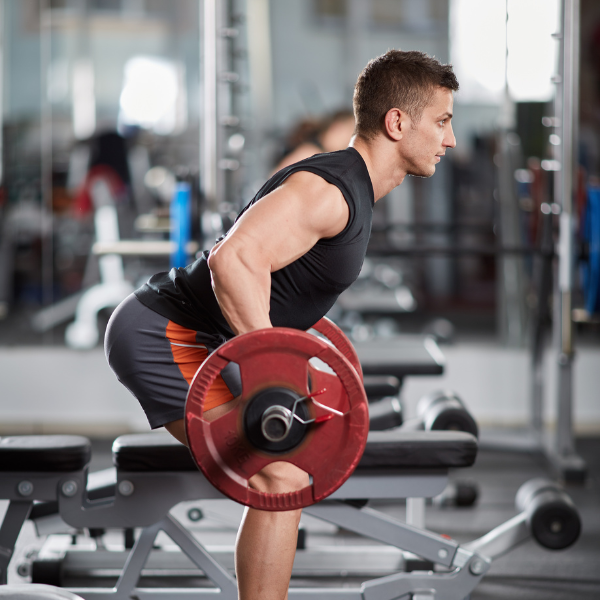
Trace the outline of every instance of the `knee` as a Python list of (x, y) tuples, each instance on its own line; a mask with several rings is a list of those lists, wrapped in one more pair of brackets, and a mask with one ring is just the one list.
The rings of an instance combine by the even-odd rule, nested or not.
[(251, 487), (259, 491), (267, 493), (284, 493), (298, 490), (308, 486), (310, 482), (308, 474), (290, 463), (280, 461), (268, 465), (251, 478), (249, 482)]

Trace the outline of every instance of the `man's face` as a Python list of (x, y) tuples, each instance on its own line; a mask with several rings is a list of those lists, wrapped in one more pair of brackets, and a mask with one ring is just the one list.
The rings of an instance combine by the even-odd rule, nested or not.
[(435, 168), (448, 148), (455, 148), (456, 142), (451, 123), (453, 104), (453, 96), (452, 91), (446, 88), (438, 87), (429, 106), (424, 109), (419, 123), (409, 122), (403, 136), (404, 143), (400, 146), (401, 159), (407, 174), (423, 177), (431, 177), (435, 172)]

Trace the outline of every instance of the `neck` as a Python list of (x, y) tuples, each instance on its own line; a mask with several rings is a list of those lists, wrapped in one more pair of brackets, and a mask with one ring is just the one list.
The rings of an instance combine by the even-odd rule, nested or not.
[(367, 167), (374, 191), (374, 197), (376, 201), (388, 194), (390, 191), (402, 183), (407, 173), (398, 164), (398, 160), (391, 141), (385, 138), (381, 135), (377, 135), (374, 139), (370, 140), (365, 139), (357, 135), (353, 137), (349, 145), (359, 152)]

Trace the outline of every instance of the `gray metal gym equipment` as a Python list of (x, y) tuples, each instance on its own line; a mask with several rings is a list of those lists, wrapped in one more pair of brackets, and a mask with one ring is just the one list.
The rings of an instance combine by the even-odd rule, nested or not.
[[(165, 433), (123, 435), (113, 443), (114, 479), (111, 496), (90, 502), (86, 492), (87, 467), (90, 457), (90, 443), (79, 436), (25, 436), (0, 439), (0, 497), (11, 501), (0, 531), (0, 568), (4, 579), (14, 544), (34, 500), (57, 501), (62, 521), (75, 528), (135, 528), (141, 530), (131, 551), (113, 554), (111, 565), (123, 565), (116, 585), (108, 587), (69, 587), (70, 591), (88, 599), (170, 598), (185, 597), (237, 598), (236, 582), (231, 572), (232, 551), (211, 553), (168, 511), (184, 500), (223, 498), (197, 470), (187, 449)], [(579, 536), (579, 515), (567, 495), (549, 481), (529, 481), (517, 495), (519, 515), (467, 545), (406, 524), (365, 505), (369, 499), (394, 499), (410, 496), (433, 497), (445, 488), (449, 469), (470, 466), (475, 460), (478, 444), (472, 435), (460, 432), (425, 431), (409, 432), (400, 429), (370, 433), (366, 451), (356, 472), (329, 499), (305, 509), (306, 514), (396, 548), (407, 551), (435, 564), (436, 571), (403, 571), (402, 553), (387, 553), (381, 548), (359, 547), (361, 568), (344, 564), (342, 552), (307, 548), (299, 551), (298, 569), (330, 574), (369, 573), (358, 587), (290, 587), (289, 598), (307, 599), (384, 600), (402, 599), (461, 600), (468, 596), (488, 570), (492, 561), (531, 536), (547, 548), (565, 548)], [(165, 532), (195, 566), (194, 574), (205, 582), (194, 588), (137, 587), (149, 557), (157, 564), (155, 542), (159, 531)], [(93, 575), (95, 559), (107, 564), (106, 553), (86, 552), (76, 557), (80, 570), (86, 566)], [(66, 575), (75, 555), (67, 553), (56, 573)], [(173, 554), (167, 555), (170, 568), (174, 567)]]
[(0, 585), (0, 599), (5, 600), (84, 600), (80, 597), (63, 589), (48, 585), (40, 584), (14, 584), (10, 585)]
[(576, 184), (578, 125), (579, 40), (580, 0), (561, 0), (561, 31), (554, 35), (560, 45), (559, 60), (559, 71), (554, 79), (556, 90), (554, 107), (556, 116), (551, 120), (561, 142), (559, 146), (555, 146), (555, 157), (560, 165), (560, 169), (554, 171), (554, 206), (559, 212), (559, 238), (556, 246), (557, 262), (555, 269), (553, 299), (553, 329), (552, 352), (556, 367), (556, 431), (548, 431), (544, 426), (543, 419), (544, 403), (544, 386), (548, 375), (544, 370), (543, 337), (536, 331), (534, 335), (532, 358), (531, 410), (528, 435), (519, 434), (511, 438), (504, 434), (485, 436), (481, 442), (486, 448), (528, 452), (540, 452), (544, 454), (560, 479), (570, 482), (582, 482), (585, 478), (587, 469), (584, 461), (575, 451), (573, 431), (573, 367), (575, 355), (573, 335), (572, 300), (575, 260), (575, 215), (573, 201)]
[(578, 166), (579, 80), (579, 40), (580, 0), (562, 0), (562, 35), (557, 36), (560, 40), (560, 66), (557, 80), (556, 115), (560, 123), (558, 131), (561, 140), (560, 155), (561, 170), (555, 172), (555, 202), (561, 206), (560, 225), (558, 247), (558, 276), (555, 280), (557, 285), (554, 297), (555, 317), (554, 347), (557, 364), (557, 431), (548, 455), (558, 471), (566, 480), (581, 480), (585, 478), (586, 468), (585, 461), (575, 453), (572, 422), (574, 345), (573, 340), (572, 297), (574, 279), (575, 253), (575, 215), (573, 199), (577, 179), (575, 174)]
[[(235, 11), (234, 3), (219, 2), (215, 0), (204, 0), (200, 26), (201, 37), (200, 56), (202, 68), (202, 121), (200, 145), (200, 169), (203, 192), (207, 207), (201, 219), (201, 224), (205, 249), (210, 249), (216, 240), (223, 232), (222, 209), (226, 203), (239, 204), (239, 194), (241, 166), (240, 156), (245, 140), (240, 132), (242, 125), (240, 96), (244, 86), (240, 84), (242, 77), (239, 71), (241, 56), (246, 53), (236, 46), (236, 40), (243, 38), (246, 31), (239, 25), (244, 19), (231, 13)], [(247, 14), (248, 23), (256, 19), (256, 15)]]

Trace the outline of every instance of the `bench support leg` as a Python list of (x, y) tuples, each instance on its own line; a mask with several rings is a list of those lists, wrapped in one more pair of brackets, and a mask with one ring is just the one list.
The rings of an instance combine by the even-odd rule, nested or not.
[(313, 505), (304, 509), (305, 513), (383, 543), (394, 546), (446, 567), (451, 566), (458, 547), (458, 543), (435, 534), (426, 530), (419, 529), (396, 520), (368, 507), (358, 509), (343, 503), (326, 502)]
[(157, 535), (161, 530), (169, 536), (179, 547), (204, 573), (219, 589), (218, 597), (224, 600), (237, 600), (238, 595), (236, 581), (190, 534), (176, 519), (168, 515), (162, 521), (143, 529), (128, 557), (121, 575), (114, 589), (109, 592), (97, 592), (93, 590), (72, 590), (87, 598), (124, 600), (139, 595), (135, 591), (142, 571), (147, 561)]
[(33, 505), (33, 501), (11, 501), (6, 513), (0, 529), (0, 585), (7, 584), (8, 565), (13, 555), (14, 548), (21, 529)]

